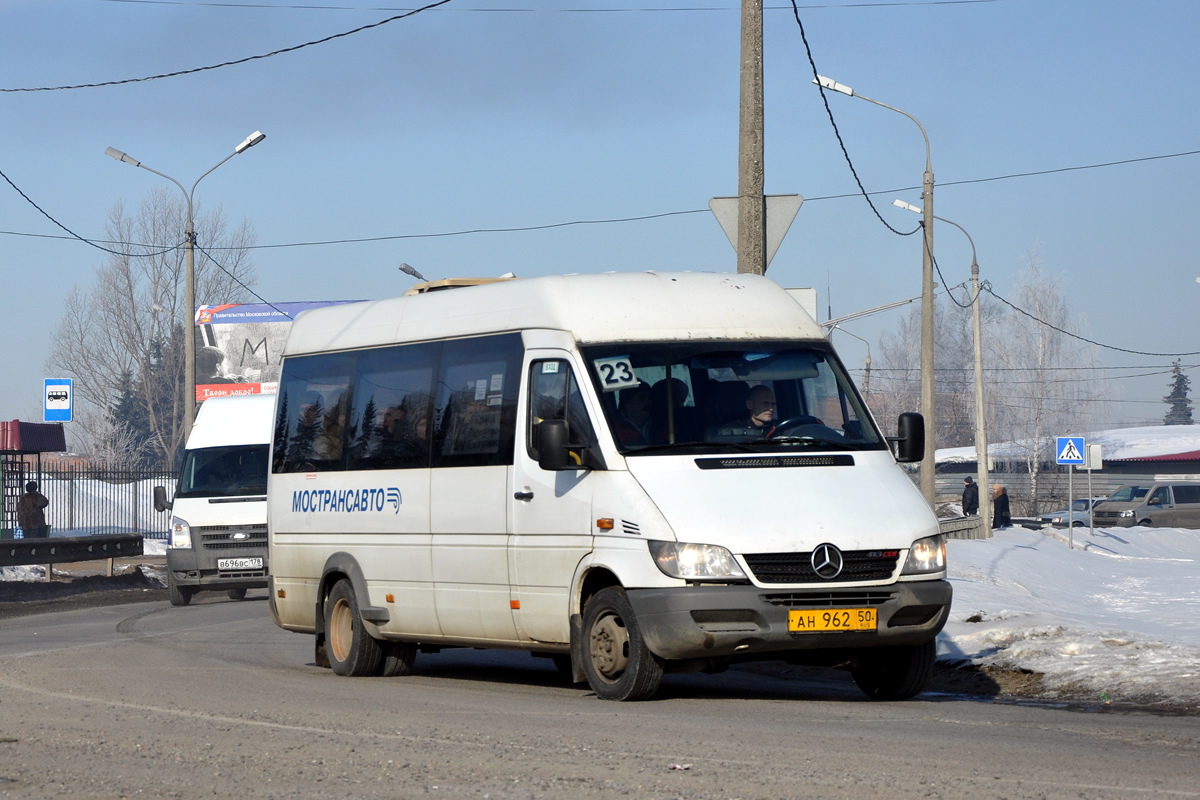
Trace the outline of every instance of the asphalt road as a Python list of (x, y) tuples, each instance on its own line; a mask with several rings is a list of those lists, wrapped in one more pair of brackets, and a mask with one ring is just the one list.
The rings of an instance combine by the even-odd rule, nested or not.
[(931, 693), (896, 705), (869, 702), (839, 673), (732, 670), (721, 675), (668, 676), (656, 701), (626, 704), (600, 701), (585, 688), (566, 685), (549, 662), (523, 654), (459, 650), (418, 657), (416, 674), (401, 678), (345, 679), (312, 665), (311, 638), (278, 630), (268, 619), (264, 592), (239, 602), (203, 593), (187, 608), (149, 601), (14, 617), (0, 621), (0, 797), (124, 797), (653, 798), (1073, 798), (1200, 797), (1200, 726), (1196, 718), (1121, 711), (1092, 713)]

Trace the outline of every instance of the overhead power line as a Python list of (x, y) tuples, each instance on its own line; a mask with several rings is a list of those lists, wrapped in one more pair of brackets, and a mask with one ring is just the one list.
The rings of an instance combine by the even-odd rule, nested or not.
[(55, 91), (72, 90), (122, 85), (174, 77), (208, 71), (273, 57), (349, 36), (444, 5), (452, 0), (440, 0), (425, 6), (347, 31), (335, 34), (316, 40), (262, 54), (250, 56), (212, 65), (141, 77), (82, 84), (47, 87), (15, 88), (0, 88), (0, 92), (9, 93)]

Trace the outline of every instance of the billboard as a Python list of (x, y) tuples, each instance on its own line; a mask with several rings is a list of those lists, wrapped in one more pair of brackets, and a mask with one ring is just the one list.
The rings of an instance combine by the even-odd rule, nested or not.
[(291, 323), (297, 314), (307, 309), (356, 301), (314, 301), (281, 303), (206, 305), (198, 306), (196, 313), (196, 400), (198, 404), (209, 398), (253, 394), (272, 394), (277, 391), (283, 349)]

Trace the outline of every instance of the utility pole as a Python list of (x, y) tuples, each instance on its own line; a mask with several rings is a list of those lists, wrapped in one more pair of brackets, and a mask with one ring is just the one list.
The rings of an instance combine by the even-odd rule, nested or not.
[(766, 268), (766, 218), (764, 188), (764, 131), (763, 46), (763, 0), (742, 0), (738, 201), (737, 272), (764, 275)]

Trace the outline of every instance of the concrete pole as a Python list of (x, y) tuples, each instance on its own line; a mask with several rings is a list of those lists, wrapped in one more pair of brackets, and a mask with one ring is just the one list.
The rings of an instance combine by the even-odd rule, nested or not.
[(764, 275), (766, 268), (766, 221), (764, 183), (763, 7), (762, 0), (742, 0), (740, 91), (737, 272)]
[(932, 508), (935, 501), (935, 444), (937, 425), (935, 410), (934, 353), (934, 311), (933, 248), (933, 193), (934, 181), (927, 147), (927, 162), (923, 178), (922, 207), (923, 213), (922, 308), (921, 357), (921, 410), (926, 422), (925, 454), (921, 464), (921, 491)]
[(988, 446), (983, 384), (979, 268), (974, 255), (974, 246), (972, 241), (973, 259), (971, 269), (973, 301), (974, 362), (976, 430), (976, 446), (978, 470), (978, 486), (981, 500), (980, 513), (984, 538), (991, 538), (990, 500)]

